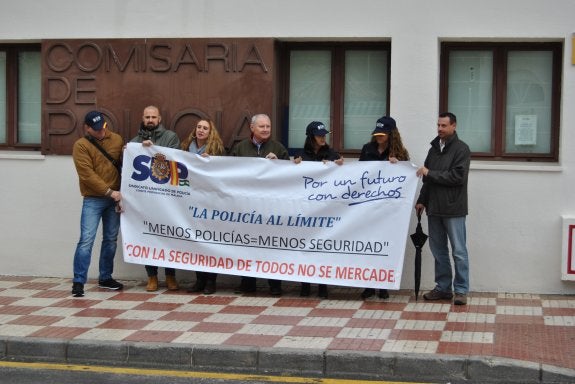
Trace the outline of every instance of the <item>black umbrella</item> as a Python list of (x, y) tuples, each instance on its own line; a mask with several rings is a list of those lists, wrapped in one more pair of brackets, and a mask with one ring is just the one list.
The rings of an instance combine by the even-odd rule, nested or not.
[(415, 233), (410, 235), (412, 241), (416, 249), (415, 260), (415, 267), (414, 271), (415, 283), (415, 297), (417, 302), (419, 292), (421, 277), (421, 256), (422, 248), (426, 241), (429, 236), (423, 232), (421, 224), (421, 212), (418, 212), (417, 215), (418, 222)]

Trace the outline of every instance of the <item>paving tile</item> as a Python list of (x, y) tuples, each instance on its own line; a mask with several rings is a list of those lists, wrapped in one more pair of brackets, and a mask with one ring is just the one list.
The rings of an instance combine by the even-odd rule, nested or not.
[(391, 329), (371, 328), (359, 328), (345, 327), (340, 330), (336, 336), (338, 338), (349, 339), (373, 340), (377, 339), (384, 340), (388, 339), (391, 331)]
[(305, 326), (328, 326), (343, 327), (349, 322), (349, 318), (342, 318), (320, 317), (305, 317), (300, 321), (298, 325)]
[(28, 336), (31, 337), (48, 338), (67, 339), (73, 339), (77, 336), (89, 330), (91, 328), (84, 328), (65, 326), (47, 326), (49, 327), (44, 327), (33, 333)]
[(199, 332), (230, 333), (234, 333), (238, 331), (243, 328), (244, 324), (221, 322), (223, 323), (218, 323), (212, 322), (204, 321), (200, 323), (191, 328), (190, 332)]
[(48, 326), (63, 319), (65, 317), (57, 316), (48, 316), (30, 315), (22, 316), (12, 320), (6, 324), (29, 325)]
[(0, 336), (21, 337), (25, 337), (30, 335), (38, 331), (43, 328), (43, 326), (31, 325), (9, 324), (2, 324), (0, 327)]
[(171, 341), (174, 343), (196, 344), (215, 345), (223, 345), (224, 342), (232, 336), (233, 336), (233, 332), (213, 332), (207, 331), (205, 332), (195, 331), (193, 332), (184, 332), (179, 336)]
[(140, 310), (134, 309), (132, 310), (128, 310), (121, 313), (115, 316), (116, 319), (139, 320), (157, 320), (161, 318), (171, 311), (146, 310)]
[(160, 321), (181, 321), (200, 322), (211, 315), (213, 313), (197, 312), (186, 312), (174, 311), (166, 314), (157, 319)]
[(494, 336), (493, 332), (473, 332), (451, 331), (444, 331), (441, 335), (440, 342), (454, 342), (477, 343), (484, 343), (493, 344)]
[(290, 348), (313, 349), (326, 349), (330, 345), (334, 338), (328, 337), (315, 337), (293, 336), (288, 335), (280, 339), (274, 346), (280, 348)]
[(234, 314), (247, 314), (256, 315), (260, 314), (268, 308), (264, 306), (259, 306), (237, 305), (229, 305), (220, 310), (219, 313)]
[(221, 343), (224, 345), (250, 346), (261, 347), (274, 347), (282, 338), (282, 336), (276, 335), (268, 335), (238, 334), (234, 334)]
[(245, 324), (249, 323), (258, 316), (257, 315), (247, 314), (237, 314), (215, 313), (205, 319), (205, 321), (209, 322), (222, 323), (228, 323)]
[(317, 337), (333, 337), (337, 336), (340, 332), (341, 328), (337, 326), (330, 327), (328, 326), (293, 326), (286, 335), (291, 336)]
[(542, 316), (543, 312), (541, 307), (525, 306), (519, 306), (497, 305), (497, 315), (514, 315), (537, 316)]
[(385, 342), (384, 340), (374, 339), (366, 339), (344, 338), (337, 337), (328, 345), (327, 349), (332, 350), (343, 350), (350, 351), (348, 350), (361, 351), (379, 351), (382, 349)]
[(78, 335), (73, 339), (90, 340), (95, 340), (93, 341), (103, 340), (120, 341), (124, 339), (136, 331), (132, 329), (110, 329), (106, 328), (102, 329), (94, 328)]
[[(52, 326), (64, 327), (81, 328), (89, 328), (89, 329), (97, 327), (106, 322), (110, 320), (108, 317), (80, 317), (70, 316), (72, 317), (67, 317), (59, 321), (52, 324)], [(110, 340), (112, 339), (106, 338), (103, 340)]]
[(299, 324), (303, 317), (291, 316), (286, 316), (264, 315), (259, 315), (250, 323), (254, 324), (258, 324), (281, 325), (291, 325), (291, 326)]
[(544, 324), (548, 326), (562, 326), (575, 327), (575, 316), (545, 316), (544, 319)]
[(238, 330), (238, 334), (263, 335), (270, 335), (283, 336), (288, 334), (293, 328), (293, 326), (284, 325), (268, 324), (245, 324), (242, 328)]
[(151, 320), (137, 320), (131, 319), (127, 320), (114, 318), (115, 319), (110, 319), (103, 323), (98, 326), (98, 328), (115, 329), (131, 329), (131, 330), (143, 328), (151, 322)]
[(198, 324), (198, 322), (190, 321), (173, 321), (157, 320), (159, 321), (154, 321), (142, 328), (143, 330), (156, 331), (176, 331), (183, 332), (188, 331)]
[(421, 330), (440, 331), (444, 329), (445, 325), (445, 321), (438, 321), (416, 320), (407, 320), (399, 319), (396, 324), (395, 329), (402, 330), (402, 329), (409, 330)]
[(140, 330), (132, 333), (122, 339), (122, 340), (127, 341), (150, 342), (167, 343), (171, 342), (178, 337), (181, 336), (182, 332), (172, 331), (148, 330)]
[(414, 353), (425, 353), (432, 354), (437, 353), (437, 349), (439, 342), (435, 341), (411, 340), (387, 340), (381, 349), (382, 352)]

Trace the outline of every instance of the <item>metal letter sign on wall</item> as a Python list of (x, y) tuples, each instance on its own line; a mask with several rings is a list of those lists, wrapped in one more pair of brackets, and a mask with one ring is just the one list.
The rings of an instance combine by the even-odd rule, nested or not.
[(42, 94), (43, 130), (42, 153), (70, 154), (73, 142), (83, 135), (83, 115), (96, 108), (105, 114), (112, 130), (118, 132), (128, 141), (137, 133), (144, 107), (154, 104), (160, 108), (164, 126), (177, 132), (181, 140), (185, 138), (201, 117), (214, 119), (227, 147), (248, 134), (249, 118), (256, 113), (273, 114), (274, 41), (270, 39), (109, 39), (103, 40), (46, 40), (42, 42)]

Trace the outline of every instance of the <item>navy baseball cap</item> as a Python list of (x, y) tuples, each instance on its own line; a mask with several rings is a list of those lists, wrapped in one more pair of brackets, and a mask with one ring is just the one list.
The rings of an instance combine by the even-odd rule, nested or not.
[(85, 124), (92, 128), (92, 129), (96, 131), (100, 131), (105, 125), (105, 120), (103, 114), (97, 111), (92, 111), (88, 113), (87, 113), (84, 120)]
[(330, 133), (322, 122), (315, 121), (311, 121), (313, 122), (309, 123), (306, 129), (306, 135), (311, 136), (309, 135), (318, 136), (324, 136)]

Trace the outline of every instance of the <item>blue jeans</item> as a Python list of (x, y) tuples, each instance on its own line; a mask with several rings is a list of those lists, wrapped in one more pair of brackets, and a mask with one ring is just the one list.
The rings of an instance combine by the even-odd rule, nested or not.
[(74, 272), (73, 282), (86, 283), (88, 271), (90, 265), (92, 250), (100, 220), (102, 221), (103, 229), (103, 234), (99, 262), (99, 280), (106, 280), (112, 278), (114, 263), (114, 259), (117, 246), (117, 239), (120, 226), (120, 213), (115, 211), (115, 202), (109, 198), (85, 197), (83, 202), (80, 225), (81, 229), (80, 239), (78, 243), (75, 251), (73, 264)]
[[(469, 272), (468, 253), (466, 245), (466, 216), (449, 218), (434, 216), (428, 216), (429, 238), (429, 246), (435, 260), (435, 277), (436, 289), (445, 292), (449, 292), (453, 291), (460, 294), (467, 294), (469, 290)], [(448, 245), (448, 239), (452, 250), (452, 255), (454, 263), (455, 279), (453, 277)]]

